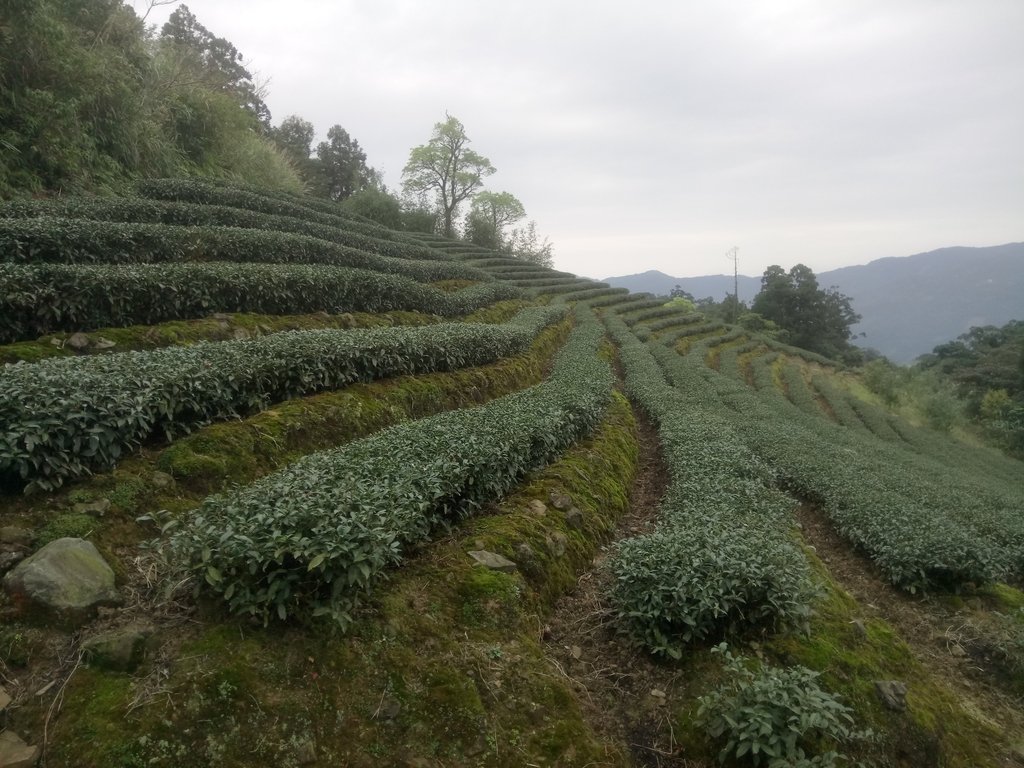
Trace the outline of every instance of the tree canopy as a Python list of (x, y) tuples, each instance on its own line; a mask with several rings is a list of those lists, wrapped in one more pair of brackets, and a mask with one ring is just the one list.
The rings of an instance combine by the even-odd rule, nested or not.
[(467, 136), (463, 124), (455, 117), (448, 115), (445, 121), (435, 124), (433, 134), (427, 143), (413, 148), (403, 171), (403, 189), (407, 195), (434, 198), (443, 236), (454, 237), (455, 225), (460, 205), (471, 198), (483, 185), (483, 179), (496, 171), (488, 159), (468, 147), (470, 140)]
[(781, 329), (783, 338), (789, 343), (834, 358), (840, 358), (851, 349), (852, 328), (861, 318), (852, 308), (851, 299), (834, 288), (821, 289), (812, 270), (803, 264), (796, 264), (788, 273), (778, 265), (769, 266), (763, 274), (761, 291), (753, 300), (752, 311), (773, 322)]
[(145, 24), (123, 0), (36, 0), (6, 4), (0, 15), (0, 196), (45, 192), (89, 192), (118, 190), (140, 176), (200, 175), (231, 178), (265, 186), (300, 189), (302, 183), (281, 152), (266, 137), (270, 116), (251, 74), (243, 66), (241, 53), (228, 41), (213, 34), (184, 6), (177, 9), (159, 34)]
[(504, 247), (507, 239), (505, 228), (518, 222), (526, 216), (526, 211), (521, 202), (509, 192), (492, 192), (484, 190), (477, 193), (473, 198), (467, 222), (467, 239), (478, 245), (498, 250)]
[(357, 140), (351, 138), (347, 131), (339, 125), (334, 125), (328, 130), (327, 140), (318, 144), (316, 153), (326, 196), (333, 200), (342, 200), (371, 184), (374, 174), (366, 164), (366, 157)]

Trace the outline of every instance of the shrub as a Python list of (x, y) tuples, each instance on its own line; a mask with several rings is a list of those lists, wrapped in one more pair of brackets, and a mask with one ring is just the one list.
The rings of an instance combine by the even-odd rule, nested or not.
[(731, 654), (724, 642), (714, 650), (724, 656), (727, 679), (723, 686), (700, 699), (698, 720), (711, 738), (726, 741), (718, 757), (722, 764), (733, 758), (748, 760), (753, 766), (766, 765), (770, 768), (791, 768), (795, 766), (830, 768), (847, 758), (833, 749), (809, 756), (810, 745), (822, 742), (837, 745), (871, 739), (871, 731), (855, 731), (850, 709), (835, 695), (821, 688), (816, 680), (820, 674), (801, 666), (784, 669), (765, 666), (754, 672), (745, 658)]

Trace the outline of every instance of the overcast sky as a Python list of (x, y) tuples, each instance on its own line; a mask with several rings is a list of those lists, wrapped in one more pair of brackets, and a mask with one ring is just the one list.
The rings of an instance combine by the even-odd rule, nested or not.
[[(1024, 240), (1024, 0), (716, 0), (648, 1), (479, 0), (191, 0), (187, 4), (205, 27), (236, 44), (253, 71), (270, 80), (267, 100), (275, 123), (294, 113), (314, 123), (320, 138), (336, 123), (357, 139), (390, 188), (398, 189), (410, 148), (428, 141), (433, 125), (449, 113), (462, 121), (475, 149), (497, 167), (486, 188), (514, 193), (554, 244), (555, 267), (597, 278), (656, 269), (681, 277), (732, 271), (726, 252), (737, 245), (740, 273), (758, 275), (770, 264), (805, 263), (817, 272), (887, 256), (902, 256), (951, 245), (985, 246)], [(162, 24), (172, 8), (155, 8), (148, 20)]]

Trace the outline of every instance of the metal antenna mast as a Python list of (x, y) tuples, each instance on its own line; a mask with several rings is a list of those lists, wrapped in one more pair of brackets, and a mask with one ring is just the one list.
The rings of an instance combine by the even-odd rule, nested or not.
[(734, 265), (734, 299), (732, 315), (732, 323), (735, 324), (737, 320), (738, 306), (738, 247), (734, 247), (727, 252), (726, 257), (732, 261)]

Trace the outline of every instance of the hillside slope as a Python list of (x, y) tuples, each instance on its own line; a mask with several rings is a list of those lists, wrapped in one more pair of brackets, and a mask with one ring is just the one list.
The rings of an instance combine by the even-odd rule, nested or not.
[[(863, 319), (853, 330), (865, 335), (855, 340), (858, 345), (876, 349), (895, 362), (905, 363), (978, 325), (1002, 325), (1010, 320), (1024, 317), (1024, 242), (983, 248), (951, 247), (905, 257), (891, 257), (875, 260), (865, 265), (852, 266), (820, 273), (817, 280), (822, 287), (834, 286), (853, 299), (853, 306)], [(677, 284), (698, 298), (710, 295), (718, 301), (733, 290), (733, 278), (723, 275), (677, 279), (656, 270), (640, 274), (606, 278), (608, 284), (665, 295)], [(740, 299), (749, 302), (760, 289), (760, 278), (739, 276)]]
[[(466, 243), (384, 229), (322, 201), (207, 182), (163, 180), (138, 185), (139, 197), (0, 205), (0, 629), (0, 765), (82, 768), (247, 768), (254, 765), (437, 768), (750, 767), (750, 752), (765, 751), (802, 765), (874, 764), (906, 768), (999, 768), (1017, 764), (1024, 737), (1024, 594), (1013, 587), (1024, 575), (1024, 465), (910, 424), (872, 399), (854, 374), (831, 361), (651, 297), (498, 255)], [(89, 571), (67, 580), (58, 564)], [(792, 711), (777, 709), (781, 689)]]

